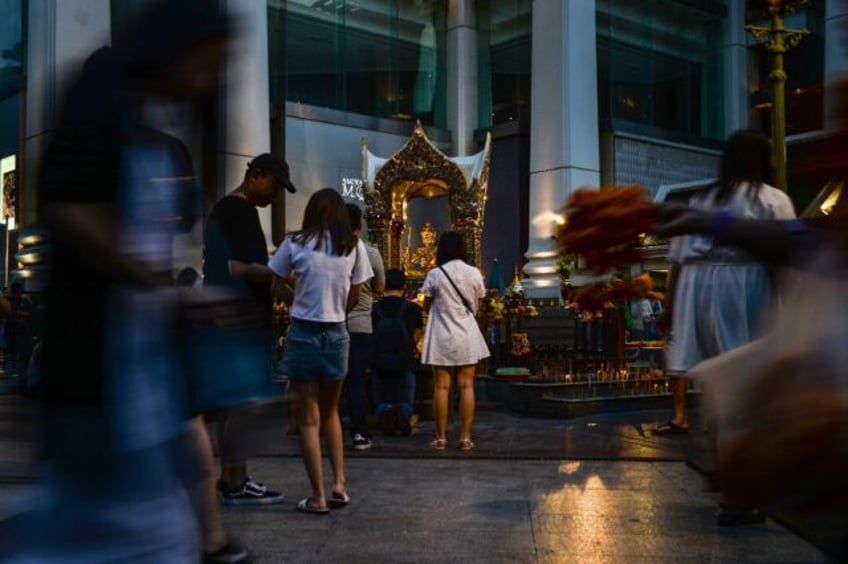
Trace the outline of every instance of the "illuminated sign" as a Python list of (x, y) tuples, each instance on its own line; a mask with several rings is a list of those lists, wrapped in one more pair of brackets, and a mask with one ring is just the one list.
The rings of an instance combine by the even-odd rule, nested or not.
[(364, 201), (362, 185), (362, 181), (360, 178), (352, 177), (341, 177), (342, 196), (361, 201)]

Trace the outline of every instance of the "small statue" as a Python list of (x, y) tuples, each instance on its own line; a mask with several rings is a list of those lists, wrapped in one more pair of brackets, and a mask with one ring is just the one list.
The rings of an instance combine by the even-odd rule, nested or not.
[(409, 276), (424, 276), (428, 271), (436, 266), (437, 231), (430, 221), (426, 221), (422, 227), (420, 233), (422, 244), (415, 250), (407, 261), (405, 268)]

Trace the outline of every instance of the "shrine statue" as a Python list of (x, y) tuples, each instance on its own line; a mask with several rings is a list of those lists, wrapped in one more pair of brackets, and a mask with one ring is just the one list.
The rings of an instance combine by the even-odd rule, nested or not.
[(426, 221), (421, 228), (420, 235), (422, 244), (406, 259), (405, 269), (408, 276), (417, 277), (423, 277), (428, 271), (436, 266), (437, 231), (430, 221)]

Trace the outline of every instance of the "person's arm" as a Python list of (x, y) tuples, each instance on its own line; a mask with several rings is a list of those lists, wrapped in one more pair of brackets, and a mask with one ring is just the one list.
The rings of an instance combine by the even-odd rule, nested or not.
[(735, 246), (750, 254), (755, 258), (771, 266), (780, 266), (788, 264), (795, 253), (817, 240), (818, 235), (815, 227), (801, 220), (754, 220), (737, 218), (722, 212), (713, 212), (696, 209), (677, 204), (664, 204), (659, 206), (656, 220), (651, 232), (664, 237), (670, 237), (688, 234), (698, 234), (711, 236), (722, 244)]
[(265, 265), (257, 263), (249, 263), (232, 259), (228, 261), (230, 275), (250, 282), (261, 283), (266, 282), (271, 283), (273, 276), (273, 272)]
[(171, 281), (169, 276), (158, 275), (139, 262), (120, 252), (116, 243), (119, 239), (120, 227), (112, 206), (105, 204), (79, 203), (63, 202), (49, 205), (45, 208), (43, 218), (53, 237), (61, 240), (64, 244), (73, 249), (81, 261), (86, 261), (90, 267), (123, 281), (132, 285), (147, 286), (170, 285)]
[(373, 251), (373, 260), (371, 261), (371, 265), (374, 272), (374, 275), (369, 282), (371, 291), (375, 295), (381, 295), (385, 290), (385, 266), (381, 255), (377, 249), (371, 248)]
[(351, 286), (347, 297), (346, 312), (351, 312), (358, 302), (361, 295), (362, 285), (370, 280), (375, 275), (365, 246), (361, 240), (357, 240), (357, 244), (354, 251), (355, 255), (353, 269), (351, 275)]
[(289, 305), (293, 303), (294, 280), (294, 276), (282, 277), (273, 274), (271, 284), (271, 293), (273, 297)]
[(358, 302), (360, 297), (362, 288), (362, 284), (351, 284), (350, 290), (348, 294), (345, 311), (347, 313), (351, 312)]

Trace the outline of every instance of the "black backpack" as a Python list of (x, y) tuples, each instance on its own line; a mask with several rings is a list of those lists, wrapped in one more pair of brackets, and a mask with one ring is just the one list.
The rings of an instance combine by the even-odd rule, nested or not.
[(404, 299), (395, 315), (389, 315), (378, 300), (374, 306), (377, 317), (377, 322), (373, 332), (373, 367), (376, 373), (391, 376), (399, 376), (411, 368), (414, 360), (413, 347), (403, 315), (409, 305)]

